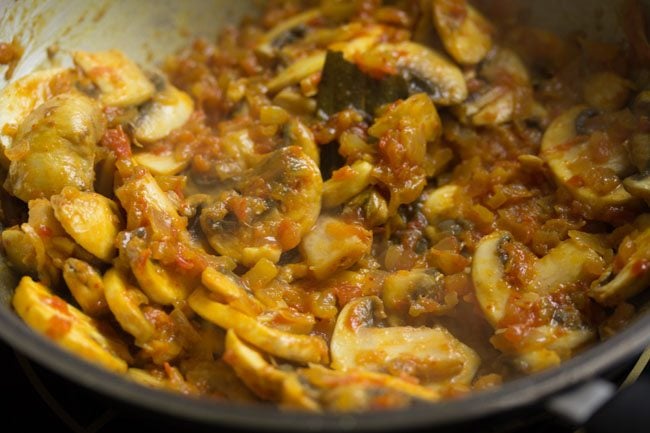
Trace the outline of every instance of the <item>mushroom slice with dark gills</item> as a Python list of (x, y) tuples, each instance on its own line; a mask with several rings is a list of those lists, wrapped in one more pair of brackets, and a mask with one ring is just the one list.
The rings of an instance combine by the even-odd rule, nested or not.
[(480, 62), (488, 53), (493, 45), (491, 24), (474, 8), (465, 0), (433, 0), (433, 22), (447, 52), (459, 63), (471, 65)]
[[(569, 190), (575, 198), (590, 208), (590, 218), (607, 220), (612, 210), (623, 208), (634, 209), (641, 202), (628, 192), (621, 181), (635, 170), (624, 145), (606, 131), (592, 131), (586, 125), (589, 118), (597, 115), (596, 111), (585, 106), (577, 106), (568, 110), (555, 119), (544, 134), (540, 155), (549, 165), (558, 183)], [(598, 154), (597, 159), (592, 156)]]
[(130, 284), (125, 273), (112, 267), (106, 273), (103, 278), (106, 301), (111, 313), (116, 321), (123, 330), (134, 337), (134, 344), (143, 350), (142, 355), (149, 357), (156, 365), (161, 365), (172, 360), (182, 353), (189, 343), (196, 340), (196, 335), (183, 313), (178, 310), (166, 311), (162, 307), (152, 304), (146, 294)]
[(497, 125), (517, 120), (527, 120), (546, 125), (548, 114), (543, 106), (534, 100), (531, 81), (527, 70), (523, 62), (515, 52), (507, 48), (495, 47), (477, 68), (478, 78), (472, 91), (464, 102), (452, 108), (452, 112), (464, 123), (476, 126)]
[(277, 55), (279, 48), (295, 39), (300, 39), (302, 34), (306, 31), (308, 23), (322, 18), (322, 13), (320, 9), (310, 9), (281, 22), (262, 36), (259, 43), (255, 48), (255, 52), (265, 57), (271, 58)]
[(643, 214), (636, 219), (633, 225), (633, 230), (621, 243), (619, 250), (619, 257), (618, 263), (625, 261), (621, 269), (615, 261), (590, 288), (589, 295), (599, 303), (608, 306), (615, 306), (645, 290), (650, 282), (650, 214)]
[(477, 300), (487, 320), (496, 330), (491, 342), (500, 350), (509, 355), (520, 369), (527, 372), (533, 372), (557, 365), (595, 337), (595, 330), (580, 310), (580, 305), (573, 299), (585, 299), (579, 296), (581, 284), (596, 280), (605, 267), (605, 260), (600, 254), (604, 247), (592, 237), (574, 231), (573, 237), (561, 243), (542, 258), (537, 258), (523, 245), (515, 241), (509, 233), (498, 231), (482, 238), (474, 255), (472, 274)]
[(140, 113), (134, 124), (134, 136), (139, 142), (150, 143), (160, 140), (167, 136), (174, 130), (181, 127), (188, 121), (194, 109), (194, 102), (188, 94), (180, 90), (164, 79), (160, 79), (160, 90), (154, 94), (152, 99), (140, 109)]
[(219, 253), (230, 257), (246, 266), (253, 266), (260, 258), (266, 258), (274, 262), (278, 261), (282, 252), (295, 248), (317, 220), (321, 207), (322, 180), (319, 169), (310, 157), (305, 154), (300, 147), (290, 146), (272, 152), (257, 166), (228, 181), (228, 186), (218, 193), (212, 203), (204, 208), (200, 218), (201, 226), (211, 246)]
[(164, 79), (156, 76), (157, 90), (153, 98), (139, 108), (139, 113), (132, 125), (133, 137), (137, 143), (144, 144), (143, 148), (133, 154), (133, 159), (137, 164), (147, 168), (153, 175), (174, 175), (183, 171), (190, 162), (191, 155), (183, 155), (163, 146), (157, 146), (153, 144), (166, 138), (173, 132), (183, 127), (189, 120), (194, 110), (194, 102), (188, 94), (180, 90)]
[(480, 363), (478, 355), (470, 348), (458, 340), (443, 327), (411, 327), (407, 326), (387, 327), (383, 323), (386, 316), (381, 299), (374, 296), (357, 298), (347, 304), (338, 316), (331, 342), (332, 369), (345, 371), (359, 369), (401, 376), (410, 376), (418, 379), (421, 385), (434, 389), (453, 384), (470, 384)]
[(119, 50), (107, 50), (109, 51), (93, 52), (77, 51), (73, 53), (73, 59), (75, 63), (83, 72), (97, 87), (100, 93), (99, 97), (102, 103), (107, 106), (123, 107), (140, 105), (150, 99), (155, 94), (155, 86), (147, 77), (140, 67)]
[(75, 258), (69, 258), (64, 262), (63, 269), (63, 277), (67, 286), (75, 300), (81, 308), (83, 312), (93, 317), (98, 317), (108, 312), (108, 307), (105, 295), (105, 290), (101, 275), (97, 269), (86, 262)]
[(441, 315), (449, 312), (458, 304), (458, 297), (453, 293), (447, 292), (444, 288), (443, 274), (435, 269), (414, 269), (409, 271), (403, 270), (397, 271), (386, 278), (382, 294), (382, 298), (391, 318), (396, 321), (400, 318), (416, 318), (423, 315)]
[(224, 360), (231, 365), (238, 377), (257, 395), (262, 399), (279, 402), (282, 406), (288, 408), (318, 410), (320, 405), (309, 395), (309, 389), (300, 380), (297, 374), (293, 371), (286, 371), (268, 361), (263, 353), (250, 346), (240, 339), (234, 331), (231, 329), (227, 331), (225, 343), (226, 349)]

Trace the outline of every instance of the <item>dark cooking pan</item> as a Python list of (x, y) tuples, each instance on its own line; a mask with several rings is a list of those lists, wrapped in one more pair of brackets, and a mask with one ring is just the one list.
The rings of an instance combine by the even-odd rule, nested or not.
[[(508, 382), (499, 388), (474, 394), (462, 399), (431, 405), (419, 405), (399, 411), (345, 415), (326, 414), (322, 415), (283, 411), (271, 406), (250, 406), (190, 398), (181, 395), (146, 388), (94, 366), (63, 350), (30, 330), (11, 310), (10, 301), (17, 279), (0, 260), (0, 337), (20, 352), (58, 373), (89, 388), (126, 403), (202, 424), (235, 426), (257, 430), (299, 431), (312, 430), (402, 430), (419, 427), (448, 426), (508, 412), (526, 406), (543, 404), (552, 400), (570, 388), (582, 385), (632, 359), (650, 345), (650, 297), (647, 293), (636, 300), (640, 313), (627, 329), (570, 360), (558, 368)], [(25, 48), (25, 54), (15, 70), (15, 78), (28, 73), (47, 61), (45, 47), (57, 43), (60, 48), (103, 49), (114, 47), (122, 49), (133, 58), (145, 64), (160, 58), (187, 43), (189, 38), (199, 35), (213, 37), (224, 24), (233, 23), (245, 13), (254, 13), (254, 1), (136, 1), (120, 0), (90, 3), (80, 0), (17, 2), (10, 0), (0, 0), (0, 40), (6, 41), (16, 37)], [(619, 39), (618, 2), (585, 0), (567, 2), (560, 0), (527, 1), (530, 19), (537, 24), (563, 32), (578, 30), (601, 37)]]

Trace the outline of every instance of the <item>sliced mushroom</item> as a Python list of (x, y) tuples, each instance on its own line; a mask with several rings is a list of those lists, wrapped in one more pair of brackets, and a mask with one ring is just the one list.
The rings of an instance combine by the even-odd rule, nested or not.
[(479, 70), (480, 77), (492, 83), (508, 81), (515, 84), (522, 85), (526, 85), (530, 84), (530, 77), (527, 69), (520, 57), (513, 51), (507, 48), (501, 47), (496, 47), (481, 64)]
[(319, 170), (315, 163), (298, 146), (290, 146), (273, 152), (254, 168), (230, 180), (227, 189), (217, 196), (215, 201), (203, 209), (200, 219), (201, 226), (211, 246), (219, 253), (230, 257), (247, 266), (252, 266), (263, 257), (275, 262), (279, 260), (280, 254), (296, 247), (302, 238), (313, 226), (320, 212), (322, 181)]
[(188, 303), (193, 310), (206, 320), (228, 330), (232, 329), (239, 337), (266, 352), (275, 356), (298, 362), (310, 362), (323, 363), (328, 361), (328, 350), (324, 340), (317, 336), (293, 334), (268, 327), (263, 325), (257, 320), (241, 312), (230, 306), (214, 301), (207, 290), (199, 287), (188, 299)]
[(141, 310), (140, 305), (148, 303), (148, 299), (144, 293), (128, 284), (124, 275), (114, 268), (112, 268), (104, 274), (103, 284), (104, 282), (106, 300), (111, 311), (122, 328), (134, 337), (137, 345), (141, 346), (147, 343), (154, 337), (155, 329), (153, 325), (145, 316)]
[(263, 35), (255, 49), (256, 52), (267, 57), (273, 57), (276, 53), (276, 49), (296, 38), (302, 32), (306, 25), (315, 20), (319, 19), (322, 15), (320, 8), (316, 8), (307, 10), (290, 18), (283, 20), (277, 25)]
[(43, 197), (48, 198), (52, 195), (60, 193), (65, 186), (72, 186), (84, 191), (93, 190), (94, 163), (96, 144), (104, 134), (105, 122), (99, 103), (79, 93), (66, 93), (51, 98), (30, 113), (21, 125), (11, 148), (6, 153), (11, 162), (8, 175), (4, 185), (9, 192), (24, 201)]
[(151, 258), (151, 251), (144, 240), (131, 233), (126, 236), (126, 241), (120, 247), (122, 256), (129, 265), (140, 287), (153, 302), (163, 305), (173, 305), (178, 302), (186, 299), (193, 289), (193, 282), (188, 278), (178, 273), (170, 271), (169, 269)]
[(137, 164), (148, 169), (153, 175), (175, 175), (181, 173), (188, 165), (191, 159), (187, 158), (179, 158), (174, 154), (170, 152), (162, 153), (157, 153), (146, 151), (142, 151), (134, 154), (133, 159)]
[(505, 315), (507, 303), (514, 291), (528, 291), (543, 295), (550, 294), (564, 285), (591, 278), (596, 279), (590, 270), (599, 267), (604, 267), (604, 261), (597, 251), (585, 243), (570, 239), (561, 243), (542, 258), (533, 262), (530, 279), (525, 287), (515, 288), (508, 283), (505, 273), (505, 268), (512, 259), (508, 253), (507, 244), (514, 242), (511, 235), (507, 232), (497, 231), (481, 239), (474, 255), (472, 266), (472, 277), (476, 292), (477, 299), (488, 321), (497, 329)]
[(302, 80), (322, 70), (325, 63), (326, 53), (323, 51), (317, 51), (297, 60), (279, 73), (266, 83), (267, 90), (270, 94), (274, 94), (287, 87), (298, 83)]
[(66, 231), (81, 247), (102, 260), (108, 262), (115, 256), (116, 250), (115, 242), (122, 225), (121, 219), (118, 208), (115, 202), (99, 194), (92, 192), (82, 192), (73, 187), (66, 187), (57, 195), (52, 196), (50, 200), (56, 217)]
[(347, 165), (335, 171), (330, 179), (326, 181), (323, 185), (322, 201), (323, 207), (328, 208), (339, 206), (365, 190), (370, 184), (372, 177), (373, 165), (360, 159), (351, 165)]
[(511, 121), (516, 105), (515, 97), (512, 91), (504, 86), (495, 86), (481, 94), (474, 94), (464, 103), (453, 108), (454, 113), (463, 123), (470, 123), (475, 126), (496, 125), (502, 124)]
[(366, 411), (383, 407), (387, 398), (391, 403), (392, 408), (408, 405), (414, 401), (434, 402), (441, 399), (441, 392), (392, 375), (357, 369), (342, 371), (333, 370), (317, 365), (313, 365), (308, 368), (299, 370), (300, 377), (320, 392), (320, 402), (326, 409), (343, 412)]
[(150, 388), (159, 389), (180, 393), (186, 395), (199, 395), (197, 387), (185, 380), (178, 368), (169, 365), (164, 369), (164, 373), (154, 370), (146, 370), (135, 368), (129, 368), (127, 374), (128, 378), (139, 384)]
[(174, 204), (160, 186), (154, 177), (147, 170), (141, 170), (130, 178), (126, 179), (123, 185), (116, 189), (115, 193), (122, 206), (126, 210), (127, 218), (126, 226), (127, 230), (135, 230), (141, 227), (151, 227), (154, 232), (160, 235), (169, 235), (174, 231), (184, 230), (187, 225), (186, 219), (180, 216)]
[[(280, 331), (298, 335), (309, 335), (315, 330), (316, 320), (313, 313), (307, 312), (299, 312), (296, 308), (288, 307), (285, 301), (280, 299), (272, 300), (267, 298), (263, 300), (266, 302), (267, 308), (264, 312), (257, 316), (257, 320), (263, 325)], [(269, 286), (278, 287), (289, 283), (281, 282), (276, 282)], [(269, 291), (274, 290), (269, 287)]]
[(605, 261), (596, 248), (584, 242), (572, 238), (562, 242), (533, 264), (529, 290), (533, 290), (539, 294), (548, 294), (565, 285), (571, 284), (577, 281), (583, 281), (594, 278), (593, 269), (605, 268)]
[(119, 341), (109, 338), (100, 331), (95, 321), (60, 298), (52, 294), (48, 288), (39, 283), (35, 282), (29, 277), (23, 277), (16, 289), (12, 302), (14, 308), (20, 317), (33, 329), (39, 333), (47, 336), (59, 345), (88, 361), (93, 362), (115, 372), (127, 372), (127, 362), (121, 358), (128, 357), (128, 350)]
[(623, 187), (633, 196), (644, 200), (650, 204), (650, 172), (647, 171), (627, 177), (623, 182)]
[[(3, 251), (11, 267), (21, 275), (27, 275), (38, 276), (38, 267), (37, 248), (44, 252), (44, 246), (38, 237), (32, 240), (30, 234), (23, 231), (20, 227), (16, 226), (3, 230), (1, 235)], [(33, 243), (35, 240), (39, 245), (35, 247)]]
[(492, 30), (490, 23), (473, 7), (465, 0), (433, 0), (433, 22), (446, 50), (458, 63), (472, 65), (480, 62), (488, 53), (492, 47), (493, 43), (491, 34)]
[[(200, 338), (198, 333), (182, 311), (176, 308), (171, 311), (150, 303), (148, 297), (140, 290), (128, 283), (126, 275), (120, 270), (113, 268), (104, 275), (104, 283), (107, 302), (111, 311), (122, 329), (134, 337), (136, 345), (143, 350), (138, 354), (142, 358), (149, 358), (154, 364), (162, 366), (178, 357), (184, 350), (197, 343)], [(185, 382), (181, 380), (180, 384)]]
[(443, 274), (435, 269), (415, 269), (408, 271), (398, 271), (388, 276), (385, 281), (381, 297), (387, 310), (391, 313), (397, 313), (397, 317), (403, 318), (407, 315), (411, 317), (418, 317), (424, 314), (432, 314), (436, 315), (448, 312), (458, 304), (458, 298), (456, 294), (447, 292), (444, 288)]
[(155, 94), (155, 87), (138, 65), (131, 60), (122, 52), (118, 50), (109, 50), (100, 52), (90, 52), (78, 51), (73, 53), (73, 61), (99, 89), (101, 93), (100, 99), (103, 104), (108, 106), (123, 107), (140, 105), (150, 99)]
[(213, 293), (223, 299), (225, 303), (250, 316), (256, 316), (260, 314), (264, 311), (264, 307), (243, 285), (235, 275), (229, 276), (213, 268), (209, 267), (203, 271), (201, 279), (203, 285)]
[(570, 358), (575, 351), (592, 341), (595, 337), (595, 331), (590, 328), (580, 328), (567, 330), (557, 326), (540, 326), (527, 336), (528, 342), (522, 343), (527, 349), (521, 353), (514, 354), (513, 361), (518, 369), (528, 374), (532, 374), (538, 372), (557, 366), (563, 361)]
[(365, 255), (369, 253), (372, 245), (372, 233), (358, 224), (348, 223), (333, 217), (322, 216), (318, 220), (313, 230), (304, 237), (300, 247), (311, 272), (319, 279), (325, 279), (337, 270), (349, 268)]
[(272, 100), (273, 104), (283, 108), (295, 116), (309, 116), (314, 114), (317, 109), (317, 102), (312, 98), (304, 96), (299, 90), (289, 87), (287, 87), (276, 94)]
[(108, 311), (108, 307), (105, 295), (104, 284), (101, 276), (96, 269), (86, 262), (75, 258), (69, 258), (64, 262), (63, 269), (63, 277), (72, 295), (83, 311), (90, 316), (99, 316)]
[(233, 330), (228, 330), (226, 337), (226, 352), (223, 359), (231, 365), (238, 377), (257, 395), (263, 399), (278, 402), (284, 407), (310, 410), (314, 411), (319, 410), (319, 405), (309, 394), (295, 372), (285, 371), (275, 367), (264, 359), (262, 354), (242, 341)]
[[(62, 79), (71, 74), (71, 69), (54, 68), (31, 73), (7, 85), (0, 93), (0, 144), (4, 150), (9, 148), (19, 127), (31, 112), (53, 96), (51, 84), (57, 80)], [(4, 152), (2, 152), (2, 164), (5, 165)]]
[(378, 372), (385, 372), (395, 375), (413, 376), (428, 387), (436, 387), (451, 384), (470, 384), (480, 363), (478, 355), (470, 348), (456, 339), (445, 329), (441, 327), (426, 328), (398, 327), (380, 327), (385, 316), (382, 301), (377, 297), (371, 296), (356, 299), (348, 303), (339, 314), (331, 341), (332, 367), (337, 370), (348, 370), (358, 368)]
[(134, 124), (134, 137), (139, 141), (145, 143), (151, 143), (162, 139), (169, 135), (172, 131), (181, 127), (188, 121), (194, 109), (194, 103), (191, 97), (186, 93), (178, 89), (170, 83), (165, 82), (162, 91), (156, 93), (151, 100), (140, 109), (140, 113)]
[[(309, 334), (314, 326), (315, 320), (312, 314), (299, 312), (287, 306), (283, 300), (276, 302), (271, 302), (267, 298), (263, 304), (244, 283), (246, 277), (257, 279), (256, 283), (261, 283), (259, 279), (268, 279), (262, 275), (267, 273), (269, 265), (275, 268), (274, 264), (267, 259), (261, 259), (242, 279), (234, 274), (221, 272), (211, 267), (206, 268), (202, 274), (202, 283), (210, 291), (213, 298), (251, 317), (255, 317), (261, 324), (278, 330), (296, 334)], [(266, 272), (259, 268), (267, 268)], [(257, 277), (249, 274), (256, 273)], [(258, 289), (263, 288), (258, 285)]]
[(297, 146), (301, 148), (305, 154), (311, 158), (315, 163), (316, 165), (320, 165), (320, 151), (315, 141), (314, 135), (310, 128), (306, 126), (303, 122), (296, 118), (290, 119), (285, 126), (284, 133), (286, 137), (287, 143), (290, 146)]
[(645, 290), (650, 283), (650, 214), (642, 214), (634, 223), (635, 231), (629, 235), (629, 239), (635, 247), (635, 251), (627, 260), (624, 267), (616, 273), (612, 266), (603, 274), (601, 278), (593, 283), (589, 291), (589, 295), (598, 302), (607, 306), (615, 306)]
[(14, 227), (3, 231), (2, 236), (3, 246), (12, 266), (19, 270), (24, 270), (24, 274), (36, 276), (43, 284), (55, 286), (59, 281), (61, 274), (60, 270), (65, 260), (72, 255), (78, 253), (76, 244), (69, 238), (61, 225), (55, 217), (53, 209), (48, 199), (36, 199), (29, 202), (29, 220), (18, 227)]
[[(556, 314), (545, 324), (510, 323), (502, 324), (508, 310), (508, 305), (513, 302), (519, 302), (516, 308), (527, 311), (531, 317), (535, 317), (537, 307), (560, 288), (579, 281), (588, 281), (597, 277), (591, 271), (598, 266), (604, 266), (602, 257), (587, 243), (572, 238), (560, 244), (542, 258), (533, 262), (530, 280), (525, 282), (524, 287), (514, 287), (507, 281), (505, 267), (512, 259), (509, 252), (509, 244), (514, 242), (508, 232), (495, 232), (481, 239), (474, 255), (472, 274), (477, 300), (487, 319), (497, 331), (491, 341), (498, 349), (511, 356), (520, 369), (527, 372), (539, 371), (556, 365), (570, 357), (575, 350), (594, 338), (595, 330), (583, 321), (577, 310), (570, 319)], [(513, 340), (509, 339), (510, 326), (514, 326), (521, 335)], [(561, 310), (563, 314), (570, 310), (571, 306), (564, 306)], [(522, 317), (528, 317), (525, 313)]]
[(398, 43), (380, 43), (364, 53), (361, 53), (356, 61), (368, 70), (386, 71), (391, 69), (405, 76), (410, 86), (410, 94), (423, 92), (427, 93), (436, 105), (452, 105), (460, 103), (466, 99), (468, 92), (464, 77), (460, 69), (440, 54), (429, 48), (413, 42), (406, 41)]
[(479, 81), (479, 88), (474, 90), (463, 103), (452, 108), (453, 113), (463, 122), (477, 126), (497, 125), (509, 122), (515, 117), (536, 118), (546, 119), (545, 109), (533, 99), (524, 99), (524, 95), (533, 95), (529, 76), (526, 68), (517, 54), (509, 49), (497, 47), (483, 60), (478, 71), (479, 75), (485, 82)]
[(120, 254), (129, 265), (141, 288), (152, 301), (164, 305), (171, 305), (186, 298), (194, 287), (195, 281), (181, 273), (172, 271), (167, 268), (168, 263), (161, 263), (152, 256), (150, 240), (171, 239), (186, 245), (189, 250), (195, 251), (185, 242), (189, 242), (189, 234), (187, 230), (187, 219), (180, 216), (174, 204), (149, 172), (137, 166), (125, 180), (123, 185), (116, 189), (116, 194), (127, 214), (127, 231), (120, 234), (119, 244)]
[[(506, 91), (499, 95), (479, 110), (472, 118), (472, 123), (477, 126), (496, 125), (511, 121), (516, 105), (513, 93)], [(497, 87), (497, 94), (499, 89)]]
[(546, 131), (543, 138), (540, 155), (548, 164), (558, 182), (565, 187), (579, 200), (592, 208), (593, 218), (603, 217), (599, 214), (608, 208), (619, 206), (633, 207), (637, 205), (637, 200), (620, 184), (610, 191), (602, 194), (592, 186), (583, 181), (587, 175), (586, 170), (605, 170), (619, 178), (625, 178), (633, 169), (623, 145), (610, 144), (609, 148), (610, 156), (604, 164), (592, 161), (588, 164), (582, 163), (588, 151), (588, 136), (581, 140), (577, 135), (587, 131), (581, 131), (584, 118), (594, 112), (584, 106), (577, 106), (568, 110), (554, 120)]

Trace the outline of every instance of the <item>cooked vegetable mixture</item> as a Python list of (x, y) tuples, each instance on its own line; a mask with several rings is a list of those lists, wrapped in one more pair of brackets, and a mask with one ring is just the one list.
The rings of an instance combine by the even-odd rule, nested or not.
[(2, 244), (7, 261), (21, 277), (12, 302), (16, 312), (31, 328), (85, 359), (150, 386), (241, 402), (268, 401), (284, 407), (318, 411), (354, 411), (400, 407), (418, 400), (433, 402), (496, 386), (505, 380), (553, 367), (626, 325), (636, 314), (631, 299), (650, 284), (650, 89), (650, 51), (638, 3), (626, 4), (628, 44), (593, 41), (576, 34), (565, 39), (541, 29), (520, 25), (515, 10), (469, 4), (464, 0), (324, 0), (320, 2), (271, 1), (259, 18), (225, 30), (216, 43), (199, 40), (155, 70), (146, 70), (118, 50), (71, 53), (75, 68), (39, 70), (10, 84), (0, 92), (0, 142), (3, 147)]

